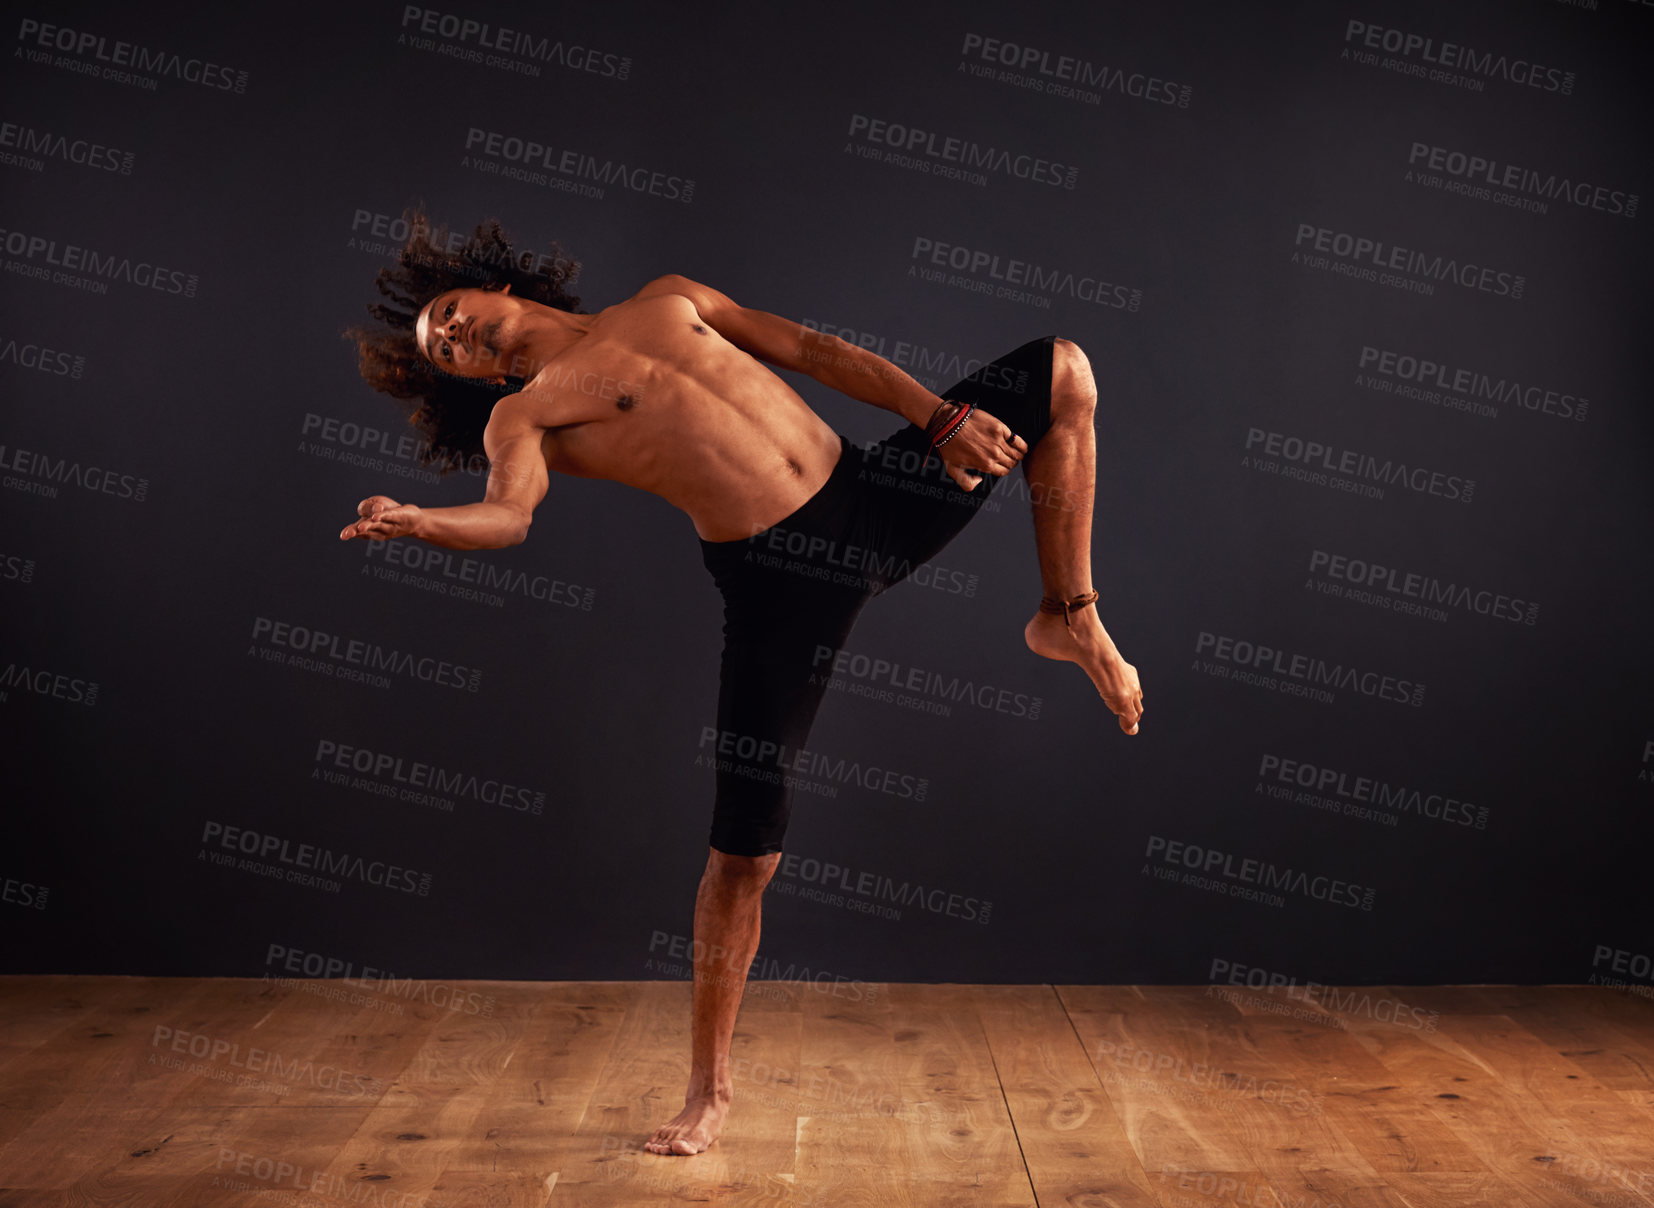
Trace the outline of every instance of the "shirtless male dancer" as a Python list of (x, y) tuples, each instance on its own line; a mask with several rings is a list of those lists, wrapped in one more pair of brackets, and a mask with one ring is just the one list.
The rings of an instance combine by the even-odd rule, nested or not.
[[(726, 606), (717, 727), (736, 755), (720, 762), (709, 856), (694, 905), (692, 1067), (684, 1107), (644, 1144), (651, 1153), (681, 1155), (703, 1152), (721, 1133), (733, 1096), (729, 1049), (743, 987), (760, 939), (760, 898), (779, 860), (790, 800), (765, 756), (801, 748), (829, 678), (815, 674), (822, 647), (841, 649), (861, 606), (932, 557), (974, 515), (997, 479), (1022, 463), (1031, 495), (1043, 601), (1023, 630), (1035, 654), (1080, 665), (1126, 734), (1136, 734), (1143, 711), (1138, 675), (1120, 654), (1094, 608), (1089, 548), (1095, 480), (1094, 383), (1087, 358), (1075, 343), (1051, 335), (1028, 342), (938, 396), (873, 352), (776, 315), (741, 306), (708, 285), (667, 274), (624, 301), (591, 314), (529, 301), (499, 283), (437, 291), (418, 311), (409, 333), (420, 355), (447, 374), (501, 381), (504, 367), (526, 384), (494, 403), (481, 438), (490, 468), (482, 502), (425, 509), (378, 495), (362, 500), (340, 540), (414, 537), (452, 550), (504, 547), (523, 542), (552, 472), (614, 480), (657, 494), (689, 515)], [(842, 438), (763, 362), (798, 372), (907, 421), (888, 439), (864, 450)], [(965, 403), (979, 404), (933, 453), (929, 435), (963, 412)]]

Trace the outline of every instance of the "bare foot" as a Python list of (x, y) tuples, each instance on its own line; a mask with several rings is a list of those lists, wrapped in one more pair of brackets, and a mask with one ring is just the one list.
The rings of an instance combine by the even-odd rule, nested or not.
[(1053, 660), (1074, 662), (1084, 670), (1127, 734), (1136, 735), (1143, 710), (1141, 689), (1136, 668), (1123, 659), (1104, 629), (1093, 608), (1088, 606), (1071, 614), (1072, 625), (1065, 625), (1063, 616), (1039, 611), (1025, 627), (1025, 642), (1034, 653)]
[(721, 1103), (710, 1097), (687, 1098), (685, 1108), (656, 1131), (643, 1148), (648, 1152), (665, 1155), (684, 1156), (700, 1153), (707, 1149), (720, 1135), (729, 1107), (728, 1100)]

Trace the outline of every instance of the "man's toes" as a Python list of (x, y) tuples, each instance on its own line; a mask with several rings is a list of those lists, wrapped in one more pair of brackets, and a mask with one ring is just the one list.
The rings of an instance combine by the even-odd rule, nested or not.
[(678, 1155), (693, 1155), (702, 1151), (706, 1146), (696, 1144), (683, 1136), (673, 1141), (672, 1148)]

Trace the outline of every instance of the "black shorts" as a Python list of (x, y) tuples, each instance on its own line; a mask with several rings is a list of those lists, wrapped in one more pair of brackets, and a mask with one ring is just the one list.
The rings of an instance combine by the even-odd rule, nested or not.
[[(716, 798), (709, 845), (730, 855), (755, 856), (779, 852), (790, 814), (791, 784), (832, 670), (833, 656), (844, 644), (864, 604), (932, 559), (978, 511), (999, 480), (988, 474), (968, 493), (947, 476), (920, 426), (906, 424), (887, 439), (862, 449), (841, 436), (841, 454), (826, 484), (795, 512), (749, 539), (701, 543), (703, 560), (726, 600), (717, 725), (703, 730), (698, 751), (716, 768)], [(1049, 428), (1054, 335), (1023, 344), (940, 393), (942, 398), (975, 403), (1033, 446)]]

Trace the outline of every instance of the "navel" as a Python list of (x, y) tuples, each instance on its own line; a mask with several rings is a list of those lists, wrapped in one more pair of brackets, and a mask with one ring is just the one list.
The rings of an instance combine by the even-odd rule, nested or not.
[(700, 324), (692, 324), (693, 330), (700, 334), (708, 334), (706, 328)]
[(786, 459), (787, 467), (794, 476), (802, 476), (802, 468), (801, 463), (790, 457)]
[(629, 411), (635, 404), (635, 400), (633, 396), (627, 393), (621, 393), (616, 400), (616, 404), (617, 408), (623, 411)]

